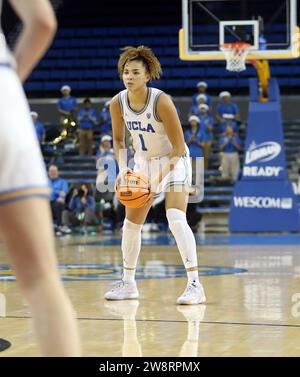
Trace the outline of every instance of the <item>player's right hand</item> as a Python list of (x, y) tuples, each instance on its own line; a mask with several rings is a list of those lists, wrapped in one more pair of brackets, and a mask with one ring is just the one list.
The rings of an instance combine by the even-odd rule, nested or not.
[(121, 182), (125, 180), (125, 177), (127, 173), (132, 173), (133, 171), (133, 170), (127, 167), (123, 169), (119, 172), (119, 173), (116, 179), (116, 187), (118, 187), (118, 186)]

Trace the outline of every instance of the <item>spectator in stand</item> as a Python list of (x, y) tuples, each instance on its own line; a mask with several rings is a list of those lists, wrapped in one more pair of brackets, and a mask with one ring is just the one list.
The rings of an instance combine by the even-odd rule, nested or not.
[(37, 137), (40, 145), (45, 141), (46, 133), (43, 123), (38, 120), (38, 113), (34, 111), (31, 111), (31, 115), (34, 125)]
[(219, 124), (220, 124), (221, 130), (223, 133), (226, 129), (227, 121), (230, 120), (235, 132), (238, 130), (238, 123), (240, 122), (240, 118), (239, 109), (236, 103), (231, 102), (231, 96), (230, 92), (226, 91), (222, 91), (219, 95), (221, 102), (217, 105), (216, 112), (216, 118)]
[(212, 141), (213, 139), (213, 134), (212, 132), (214, 123), (213, 119), (209, 114), (209, 109), (208, 105), (202, 103), (199, 107), (200, 113), (198, 117), (199, 117), (200, 123), (201, 134), (203, 134), (203, 143), (202, 141), (204, 152), (204, 163), (205, 169), (208, 169), (209, 165), (210, 154)]
[(62, 215), (65, 205), (65, 198), (68, 191), (68, 182), (64, 179), (59, 177), (59, 173), (57, 165), (50, 165), (48, 169), (49, 183), (51, 190), (50, 201), (55, 231), (57, 236), (61, 235)]
[(90, 187), (88, 184), (83, 183), (78, 190), (74, 189), (67, 209), (63, 213), (63, 223), (64, 227), (61, 229), (68, 234), (71, 226), (82, 225), (86, 226), (91, 225), (97, 225), (98, 223), (97, 218), (95, 213), (96, 205), (95, 201), (91, 192)]
[(93, 130), (97, 123), (97, 118), (96, 109), (92, 107), (92, 103), (90, 98), (85, 98), (83, 102), (83, 107), (78, 113), (77, 119), (79, 126), (79, 153), (81, 156), (86, 153), (91, 156), (93, 153)]
[(234, 131), (233, 126), (227, 126), (225, 133), (220, 139), (219, 143), (221, 151), (221, 159), (222, 179), (228, 180), (228, 179), (232, 181), (232, 184), (237, 179), (240, 169), (240, 161), (238, 152), (242, 150), (242, 142)]
[(111, 119), (109, 108), (110, 104), (111, 101), (106, 101), (102, 110), (100, 113), (99, 118), (99, 125), (100, 135), (107, 134), (112, 134)]
[(197, 87), (198, 91), (197, 93), (193, 95), (192, 100), (192, 105), (197, 105), (198, 103), (198, 99), (196, 98), (200, 95), (198, 94), (202, 94), (206, 95), (207, 100), (205, 103), (210, 107), (212, 103), (211, 97), (207, 94), (207, 90), (208, 86), (206, 82), (202, 81), (201, 81), (197, 83)]
[(202, 104), (206, 104), (207, 106), (207, 96), (204, 94), (199, 94), (197, 97), (197, 103), (196, 105), (192, 105), (189, 112), (189, 116), (194, 115), (199, 116), (200, 114), (200, 107)]
[[(103, 199), (112, 203), (114, 195), (114, 189), (116, 177), (118, 173), (118, 166), (115, 157), (114, 151), (112, 147), (112, 137), (109, 135), (103, 135), (96, 155), (97, 159), (97, 171), (98, 169), (97, 185), (96, 185), (99, 189), (96, 193), (96, 201)], [(101, 185), (105, 185), (109, 191), (102, 192)]]
[(76, 113), (78, 109), (78, 106), (76, 98), (70, 95), (71, 93), (71, 87), (67, 85), (65, 85), (61, 87), (61, 90), (62, 96), (59, 100), (57, 104), (57, 108), (60, 115), (60, 125), (66, 128), (69, 124), (70, 125), (75, 128), (76, 122)]
[(198, 117), (194, 115), (192, 115), (189, 119), (190, 129), (184, 132), (184, 136), (185, 140), (190, 152), (190, 156), (192, 159), (192, 165), (193, 181), (195, 181), (196, 167), (196, 158), (199, 157), (203, 157), (204, 139), (204, 135), (203, 131), (200, 126), (200, 121)]

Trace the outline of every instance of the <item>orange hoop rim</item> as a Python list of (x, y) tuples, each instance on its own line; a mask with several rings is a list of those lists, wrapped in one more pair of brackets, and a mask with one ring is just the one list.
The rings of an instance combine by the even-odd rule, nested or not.
[(238, 53), (239, 52), (244, 51), (250, 48), (252, 45), (246, 42), (232, 42), (228, 43), (225, 43), (220, 46), (221, 50), (225, 50), (230, 51), (230, 50), (234, 51)]

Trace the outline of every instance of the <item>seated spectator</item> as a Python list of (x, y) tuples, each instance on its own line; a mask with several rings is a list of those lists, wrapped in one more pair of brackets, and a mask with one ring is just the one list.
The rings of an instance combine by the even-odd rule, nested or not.
[(112, 101), (106, 101), (102, 110), (100, 113), (99, 118), (99, 124), (100, 134), (110, 134), (112, 133), (111, 118), (109, 110), (110, 102)]
[(193, 95), (192, 100), (192, 105), (197, 105), (198, 103), (198, 99), (196, 98), (200, 95), (198, 94), (204, 94), (206, 97), (206, 101), (205, 103), (210, 107), (212, 103), (211, 97), (207, 94), (207, 90), (208, 86), (206, 82), (202, 81), (201, 81), (197, 83), (197, 87), (198, 91), (197, 93)]
[(198, 117), (194, 115), (192, 115), (189, 119), (189, 123), (191, 127), (190, 129), (184, 132), (184, 136), (185, 140), (190, 152), (190, 156), (192, 160), (193, 182), (195, 180), (196, 168), (196, 159), (199, 157), (203, 157), (203, 152), (204, 142), (203, 144), (204, 139), (204, 135), (203, 131), (200, 126), (200, 121)]
[(208, 169), (209, 165), (210, 154), (213, 135), (212, 131), (214, 122), (212, 117), (209, 114), (209, 109), (208, 105), (202, 103), (199, 107), (200, 113), (198, 117), (199, 117), (200, 123), (200, 127), (202, 131), (203, 135), (204, 160), (204, 163), (205, 169)]
[(38, 120), (38, 113), (34, 111), (33, 110), (30, 114), (32, 118), (33, 123), (35, 128), (36, 134), (40, 145), (45, 141), (46, 133), (43, 123)]
[[(199, 116), (200, 112), (200, 106), (203, 104), (207, 104), (207, 96), (204, 94), (199, 94), (196, 99), (197, 101), (196, 105), (192, 105), (189, 111), (189, 116), (190, 116), (194, 115)], [(208, 112), (209, 114), (209, 109)]]
[(64, 179), (59, 177), (59, 173), (57, 165), (50, 165), (48, 169), (49, 185), (51, 189), (50, 202), (52, 213), (54, 226), (56, 235), (61, 235), (61, 231), (60, 228), (62, 224), (62, 213), (64, 209), (65, 205), (65, 198), (68, 191), (68, 182)]
[(67, 85), (65, 85), (61, 87), (61, 89), (62, 97), (58, 100), (57, 104), (57, 108), (60, 115), (60, 124), (63, 128), (74, 127), (76, 126), (76, 114), (78, 107), (77, 101), (76, 98), (70, 95), (71, 91), (71, 87)]
[(193, 115), (189, 118), (190, 129), (184, 132), (184, 137), (187, 145), (188, 145), (190, 152), (190, 156), (193, 157), (203, 157), (203, 138), (204, 136), (203, 131), (200, 127), (200, 120), (197, 116)]
[(103, 135), (96, 155), (97, 159), (97, 189), (95, 196), (97, 202), (103, 199), (107, 202), (112, 202), (114, 195), (114, 189), (116, 177), (118, 173), (118, 166), (115, 157), (114, 151), (111, 144), (112, 142), (112, 137), (109, 135)]
[(222, 179), (229, 180), (233, 182), (237, 179), (240, 169), (240, 162), (239, 155), (238, 151), (242, 150), (242, 142), (236, 134), (232, 126), (227, 126), (225, 133), (220, 139), (219, 143), (221, 151), (222, 151), (221, 155), (221, 159)]
[(91, 156), (93, 153), (93, 129), (96, 124), (97, 126), (97, 118), (96, 109), (92, 107), (92, 103), (89, 98), (85, 98), (83, 102), (83, 107), (78, 113), (77, 119), (79, 126), (79, 153), (81, 156), (86, 153)]
[(67, 223), (66, 220), (66, 212), (69, 211), (73, 212), (72, 211), (69, 206), (71, 200), (73, 196), (77, 195), (78, 191), (78, 190), (77, 186), (71, 186), (71, 187), (67, 193), (65, 199), (65, 205), (64, 209), (62, 213), (62, 226), (60, 229), (60, 231), (64, 234), (68, 234), (72, 233), (72, 231), (69, 226), (65, 225)]
[(61, 229), (64, 231), (73, 226), (80, 225), (88, 226), (86, 225), (94, 225), (98, 224), (97, 218), (95, 213), (96, 205), (95, 201), (90, 191), (90, 188), (88, 184), (81, 184), (79, 189), (74, 190), (67, 209), (63, 210), (63, 222), (64, 228)]
[(221, 131), (224, 132), (226, 129), (226, 121), (231, 120), (231, 123), (235, 131), (239, 130), (238, 129), (238, 123), (240, 122), (240, 118), (239, 109), (236, 103), (231, 102), (231, 96), (230, 92), (226, 91), (222, 91), (219, 95), (221, 102), (217, 105), (216, 112), (216, 118), (219, 123), (221, 127)]

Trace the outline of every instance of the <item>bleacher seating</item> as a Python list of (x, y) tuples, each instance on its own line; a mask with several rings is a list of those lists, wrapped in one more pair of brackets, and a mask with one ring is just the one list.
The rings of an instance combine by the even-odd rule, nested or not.
[[(225, 68), (225, 62), (221, 61), (211, 62), (193, 62), (181, 61), (178, 56), (178, 26), (173, 26), (142, 27), (109, 27), (79, 28), (59, 29), (56, 38), (47, 54), (33, 73), (25, 85), (25, 89), (32, 94), (43, 91), (49, 92), (58, 91), (62, 84), (69, 83), (74, 90), (93, 93), (100, 90), (104, 93), (113, 92), (122, 88), (117, 69), (117, 64), (120, 48), (129, 45), (138, 45), (142, 44), (150, 46), (160, 59), (164, 73), (161, 81), (156, 85), (165, 90), (169, 90), (175, 94), (185, 91), (186, 95), (193, 91), (199, 79), (205, 78), (212, 93), (217, 93), (220, 88), (226, 88), (234, 92), (248, 91), (248, 78), (256, 75), (254, 67), (248, 66), (247, 70), (240, 73), (229, 72)], [(282, 89), (289, 88), (293, 89), (299, 85), (300, 77), (299, 59), (286, 61), (271, 61), (271, 75), (278, 77)], [(280, 24), (274, 29), (274, 33), (280, 33)], [(285, 67), (289, 63), (289, 70)]]

